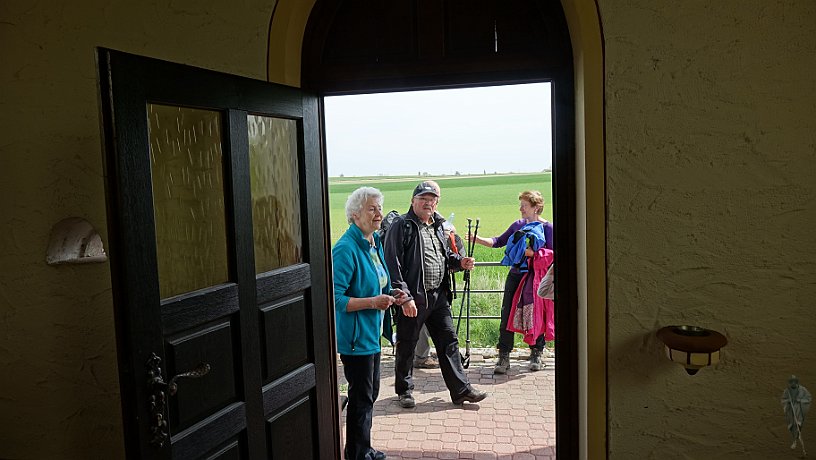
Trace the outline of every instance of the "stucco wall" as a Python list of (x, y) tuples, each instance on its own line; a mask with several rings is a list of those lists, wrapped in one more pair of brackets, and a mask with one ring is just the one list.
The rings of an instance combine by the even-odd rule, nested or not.
[[(778, 400), (786, 377), (795, 372), (816, 392), (812, 303), (816, 295), (816, 207), (813, 184), (816, 171), (816, 3), (809, 1), (712, 1), (599, 0), (605, 42), (609, 293), (609, 458), (786, 458), (788, 441)], [(68, 216), (85, 217), (107, 238), (93, 47), (99, 45), (258, 78), (265, 78), (268, 21), (275, 1), (253, 0), (210, 6), (194, 1), (133, 3), (84, 2), (82, 8), (51, 0), (33, 3), (16, 0), (0, 2), (0, 211), (0, 367), (0, 458), (110, 458), (123, 457), (108, 264), (50, 267), (43, 263), (51, 225)], [(662, 357), (654, 333), (660, 326), (683, 322), (716, 328), (730, 337), (721, 365), (692, 377)], [(816, 439), (812, 420), (805, 430), (805, 439)]]
[[(608, 237), (608, 327), (609, 459), (793, 458), (779, 400), (788, 376), (795, 372), (816, 393), (816, 337), (814, 315), (816, 292), (816, 57), (816, 1), (735, 1), (599, 0), (605, 43)], [(654, 332), (660, 327), (676, 323), (693, 324), (720, 330), (730, 338), (721, 364), (688, 377), (681, 367), (664, 359)], [(805, 425), (804, 440), (816, 440), (816, 421)]]
[(268, 26), (275, 0), (244, 0), (237, 2), (159, 1), (137, 2), (84, 1), (80, 2), (7, 0), (0, 3), (0, 191), (2, 198), (0, 233), (0, 371), (0, 458), (120, 458), (123, 454), (110, 275), (108, 263), (52, 267), (44, 263), (51, 226), (67, 216), (84, 217), (100, 231), (107, 246), (105, 205), (94, 46), (102, 46), (257, 78), (266, 79)]

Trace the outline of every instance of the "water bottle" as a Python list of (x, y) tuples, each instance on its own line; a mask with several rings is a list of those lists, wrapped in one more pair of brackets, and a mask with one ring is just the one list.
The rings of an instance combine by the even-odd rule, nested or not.
[(450, 233), (450, 232), (454, 231), (454, 227), (453, 222), (455, 215), (454, 213), (451, 213), (448, 219), (444, 221), (442, 227), (446, 234)]

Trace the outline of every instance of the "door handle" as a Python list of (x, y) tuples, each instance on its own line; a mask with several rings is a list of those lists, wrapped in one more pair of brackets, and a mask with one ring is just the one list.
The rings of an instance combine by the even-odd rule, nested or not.
[(196, 379), (206, 375), (210, 372), (211, 368), (210, 364), (206, 363), (200, 363), (192, 370), (178, 374), (172, 377), (169, 382), (164, 382), (160, 365), (161, 359), (154, 352), (148, 362), (149, 372), (148, 370), (149, 380), (149, 384), (153, 390), (158, 389), (162, 391), (166, 390), (171, 397), (176, 394), (178, 390), (178, 384), (175, 382), (179, 379), (186, 378)]
[(169, 438), (167, 427), (167, 422), (164, 415), (166, 407), (167, 397), (175, 395), (178, 390), (177, 380), (184, 378), (198, 379), (206, 375), (212, 370), (209, 363), (201, 363), (192, 370), (178, 374), (172, 377), (169, 382), (163, 381), (162, 370), (160, 366), (162, 359), (153, 352), (147, 362), (148, 372), (148, 390), (151, 394), (149, 401), (151, 441), (150, 442), (154, 447), (161, 448)]
[(199, 363), (199, 365), (193, 369), (189, 371), (177, 374), (171, 378), (167, 385), (168, 394), (172, 396), (176, 394), (178, 390), (177, 380), (183, 378), (197, 379), (206, 375), (210, 372), (211, 368), (210, 364), (206, 363)]

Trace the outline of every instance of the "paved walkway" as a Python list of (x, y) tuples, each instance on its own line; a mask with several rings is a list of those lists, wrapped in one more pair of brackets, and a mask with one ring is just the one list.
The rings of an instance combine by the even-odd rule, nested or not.
[[(495, 350), (472, 350), (470, 366), (466, 371), (471, 382), (475, 387), (489, 393), (488, 398), (477, 404), (452, 405), (439, 369), (414, 369), (415, 396), (417, 407), (403, 410), (398, 404), (393, 388), (394, 360), (390, 348), (383, 348), (381, 370), (382, 375), (380, 394), (375, 406), (372, 434), (373, 447), (386, 453), (389, 459), (504, 459), (510, 460), (555, 459), (555, 363), (553, 358), (544, 360), (548, 367), (538, 372), (529, 372), (527, 358), (530, 352), (523, 350), (512, 355), (510, 372), (506, 375), (493, 375), (495, 361)], [(340, 383), (345, 383), (341, 369), (339, 369)], [(345, 416), (341, 426), (345, 432)]]

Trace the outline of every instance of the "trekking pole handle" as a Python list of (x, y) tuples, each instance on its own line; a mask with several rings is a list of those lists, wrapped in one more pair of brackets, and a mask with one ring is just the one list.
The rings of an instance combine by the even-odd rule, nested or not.
[(468, 240), (467, 244), (465, 248), (465, 256), (470, 257), (472, 253), (472, 246), (475, 245), (475, 235), (472, 234), (472, 219), (467, 217), (468, 227)]
[(471, 246), (469, 250), (469, 257), (473, 257), (473, 253), (475, 249), (476, 241), (479, 227), (480, 219), (476, 217), (476, 223), (475, 228), (473, 234), (472, 242)]

